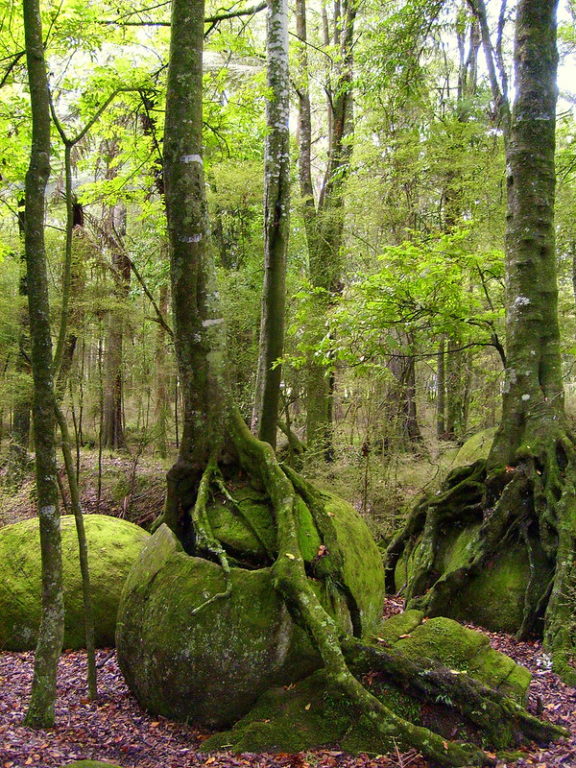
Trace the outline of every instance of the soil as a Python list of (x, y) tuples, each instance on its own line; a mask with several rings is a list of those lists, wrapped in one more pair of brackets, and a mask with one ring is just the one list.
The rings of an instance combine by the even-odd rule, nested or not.
[[(193, 766), (261, 768), (432, 768), (417, 752), (374, 757), (347, 755), (335, 747), (298, 754), (249, 754), (235, 755), (225, 752), (203, 754), (198, 751), (202, 742), (209, 734), (188, 725), (174, 723), (143, 711), (129, 692), (119, 671), (113, 650), (98, 651), (99, 678), (99, 700), (91, 703), (86, 694), (86, 658), (84, 652), (64, 652), (60, 664), (57, 724), (53, 729), (34, 731), (21, 725), (32, 680), (33, 653), (0, 653), (0, 768), (56, 768), (78, 759), (99, 759), (129, 768), (189, 768)], [(529, 694), (529, 708), (540, 716), (569, 728), (573, 734), (570, 738), (544, 748), (533, 745), (524, 748), (524, 757), (514, 762), (502, 760), (498, 764), (500, 768), (576, 768), (576, 690), (565, 685), (550, 670), (550, 661), (539, 642), (516, 642), (512, 636), (486, 632), (493, 647), (507, 654), (530, 669), (534, 675)], [(385, 607), (385, 616), (401, 610), (401, 602), (390, 598)]]

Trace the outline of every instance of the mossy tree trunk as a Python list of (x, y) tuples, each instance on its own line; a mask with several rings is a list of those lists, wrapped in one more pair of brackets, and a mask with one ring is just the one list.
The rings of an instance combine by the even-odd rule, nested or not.
[[(273, 582), (295, 622), (307, 632), (323, 662), (330, 679), (376, 727), (384, 735), (406, 746), (413, 745), (438, 764), (458, 766), (491, 764), (494, 760), (473, 745), (448, 742), (428, 729), (414, 725), (393, 713), (361, 684), (348, 665), (347, 656), (355, 657), (359, 651), (354, 639), (343, 637), (335, 622), (322, 605), (308, 577), (298, 538), (297, 499), (306, 504), (314, 520), (329, 519), (320, 494), (297, 474), (280, 466), (270, 445), (253, 437), (228, 395), (224, 374), (221, 325), (216, 297), (212, 289), (212, 265), (207, 249), (207, 220), (202, 158), (202, 59), (204, 0), (174, 0), (172, 6), (172, 34), (168, 80), (164, 168), (170, 251), (176, 347), (183, 394), (184, 429), (178, 460), (168, 475), (168, 498), (164, 519), (191, 553), (219, 561), (226, 578), (226, 588), (193, 611), (192, 616), (214, 600), (226, 599), (231, 593), (230, 563), (223, 548), (211, 530), (209, 499), (215, 488), (226, 494), (225, 478), (232, 474), (234, 467), (265, 491), (273, 510), (277, 533), (277, 555), (272, 568)], [(460, 683), (455, 679), (453, 687), (463, 696)], [(556, 731), (544, 728), (546, 738)], [(405, 677), (412, 677), (412, 671), (404, 670)], [(424, 678), (430, 674), (417, 667)], [(518, 732), (527, 732), (518, 722)], [(485, 697), (480, 692), (476, 705)]]
[[(533, 629), (538, 618), (544, 618), (544, 644), (551, 651), (555, 670), (572, 683), (576, 682), (576, 627), (574, 619), (576, 600), (576, 457), (575, 442), (567, 427), (563, 405), (554, 236), (556, 72), (556, 0), (521, 0), (518, 7), (515, 40), (515, 99), (506, 139), (508, 203), (506, 240), (507, 310), (507, 360), (502, 419), (487, 460), (452, 473), (439, 495), (423, 499), (414, 510), (406, 526), (389, 548), (388, 568), (390, 572), (401, 553), (410, 551), (418, 540), (414, 572), (408, 585), (408, 601), (434, 615), (448, 611), (452, 599), (469, 579), (477, 575), (515, 539), (525, 544), (529, 573), (524, 602), (523, 619), (517, 633), (522, 637)], [(461, 566), (439, 577), (436, 551), (445, 526), (481, 523)], [(537, 538), (554, 576), (549, 585), (538, 583), (531, 540)]]
[(48, 83), (45, 63), (39, 0), (24, 0), (24, 27), (32, 119), (32, 143), (25, 185), (26, 214), (25, 241), (34, 397), (33, 406), (37, 501), (39, 513), (42, 571), (42, 615), (36, 651), (32, 691), (26, 718), (26, 725), (38, 728), (53, 726), (57, 667), (63, 640), (64, 614), (61, 546), (55, 447), (55, 416), (56, 404), (52, 368), (52, 349), (46, 260), (44, 236), (45, 192), (50, 172), (50, 116)]
[(284, 341), (286, 261), (289, 231), (290, 178), (289, 143), (289, 93), (290, 89), (288, 62), (288, 13), (287, 0), (268, 0), (267, 31), (267, 80), (271, 95), (267, 103), (267, 123), (268, 129), (265, 152), (265, 180), (264, 223), (265, 246), (264, 263), (265, 270), (262, 306), (254, 422), (260, 438), (275, 447), (276, 441), (282, 367), (277, 363), (283, 352)]

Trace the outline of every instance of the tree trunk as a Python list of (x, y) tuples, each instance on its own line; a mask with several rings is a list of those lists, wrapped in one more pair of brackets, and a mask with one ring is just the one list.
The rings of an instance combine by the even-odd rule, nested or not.
[[(310, 283), (316, 291), (316, 314), (318, 321), (313, 344), (321, 341), (326, 331), (324, 324), (333, 296), (341, 291), (341, 251), (344, 225), (343, 192), (348, 172), (351, 152), (352, 114), (352, 79), (354, 24), (357, 11), (357, 0), (345, 0), (335, 8), (334, 31), (334, 43), (339, 49), (338, 70), (328, 98), (329, 135), (328, 162), (317, 205), (314, 201), (311, 168), (311, 115), (308, 85), (308, 61), (306, 53), (306, 9), (305, 0), (297, 2), (297, 35), (303, 43), (298, 52), (301, 83), (299, 89), (299, 174), (302, 209), (308, 246)], [(307, 384), (307, 443), (324, 453), (326, 458), (332, 458), (332, 398), (335, 387), (333, 372), (315, 362), (313, 356), (308, 363)]]
[[(17, 396), (13, 411), (12, 432), (12, 439), (16, 454), (15, 458), (17, 466), (26, 455), (29, 447), (30, 431), (31, 393), (27, 385), (22, 380), (19, 384)], [(17, 371), (22, 377), (27, 379), (30, 375), (29, 344), (29, 322), (28, 309), (24, 305), (27, 301), (28, 290), (27, 285), (25, 248), (22, 248), (21, 257), (21, 271), (18, 294), (23, 304), (20, 308)], [(18, 200), (18, 223), (20, 236), (23, 242), (25, 233), (25, 207), (24, 200)]]
[(267, 102), (267, 123), (268, 129), (265, 154), (265, 199), (264, 206), (265, 256), (264, 261), (265, 271), (263, 292), (254, 422), (258, 429), (258, 436), (275, 448), (282, 368), (277, 363), (283, 352), (284, 335), (286, 259), (289, 233), (289, 209), (290, 203), (289, 118), (288, 21), (287, 0), (268, 0), (267, 37), (268, 86), (272, 97)]
[[(156, 398), (154, 407), (156, 424), (158, 453), (162, 459), (168, 455), (168, 428), (170, 412), (170, 382), (169, 373), (166, 367), (166, 329), (159, 323), (156, 335)], [(168, 306), (168, 284), (161, 284), (160, 291), (159, 309), (163, 316), (167, 316)]]
[(53, 726), (57, 666), (63, 640), (64, 616), (60, 528), (54, 431), (56, 403), (52, 373), (52, 350), (44, 233), (45, 192), (50, 172), (50, 116), (48, 83), (45, 64), (40, 11), (38, 0), (24, 0), (24, 24), (32, 119), (32, 145), (25, 187), (26, 209), (25, 239), (34, 395), (33, 405), (37, 500), (39, 514), (42, 561), (42, 616), (37, 645), (31, 696), (25, 724), (36, 728)]
[[(408, 599), (431, 615), (449, 615), (451, 605), (460, 590), (514, 545), (523, 546), (529, 569), (518, 636), (526, 636), (543, 616), (544, 645), (552, 654), (554, 669), (572, 684), (576, 683), (576, 627), (574, 620), (576, 597), (576, 501), (576, 447), (565, 420), (561, 375), (554, 236), (556, 69), (556, 0), (521, 0), (518, 6), (515, 41), (515, 100), (506, 147), (508, 198), (506, 241), (507, 305), (507, 361), (502, 418), (488, 459), (454, 471), (434, 498), (426, 497), (417, 504), (404, 529), (389, 546), (387, 567), (390, 575), (400, 555), (413, 554), (414, 569), (408, 585)], [(443, 574), (437, 553), (439, 542), (447, 527), (478, 525), (457, 568)], [(551, 584), (540, 583), (535, 564), (534, 538), (552, 574)]]
[[(106, 226), (110, 233), (112, 246), (112, 263), (114, 286), (114, 297), (117, 303), (108, 318), (108, 330), (106, 348), (104, 398), (103, 430), (102, 441), (104, 447), (116, 450), (126, 448), (123, 415), (123, 387), (124, 381), (123, 358), (123, 349), (125, 330), (126, 305), (130, 286), (130, 265), (124, 253), (122, 242), (126, 232), (126, 209), (122, 203), (118, 203), (110, 209)], [(119, 240), (119, 247), (114, 247), (115, 240)]]

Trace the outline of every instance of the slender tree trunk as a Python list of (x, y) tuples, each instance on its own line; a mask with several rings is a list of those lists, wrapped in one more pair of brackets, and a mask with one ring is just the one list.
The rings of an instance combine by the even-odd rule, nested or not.
[(26, 722), (30, 727), (50, 727), (54, 721), (57, 665), (63, 641), (64, 621), (60, 527), (54, 434), (56, 404), (52, 371), (52, 351), (44, 234), (45, 191), (50, 172), (50, 117), (48, 83), (45, 64), (40, 11), (38, 0), (24, 0), (24, 24), (32, 119), (32, 145), (25, 189), (26, 205), (25, 246), (27, 266), (32, 366), (34, 385), (34, 401), (33, 405), (37, 500), (39, 514), (42, 563), (42, 617), (36, 651), (33, 684)]
[(438, 439), (446, 439), (446, 422), (445, 418), (446, 406), (446, 385), (445, 362), (445, 340), (443, 336), (439, 343), (437, 370), (437, 397), (436, 404), (437, 408), (436, 421), (436, 434)]
[(259, 437), (275, 448), (276, 440), (282, 369), (277, 363), (283, 352), (284, 334), (286, 259), (288, 245), (290, 196), (289, 119), (288, 20), (287, 0), (268, 0), (267, 37), (267, 76), (271, 97), (267, 102), (267, 119), (268, 133), (266, 139), (265, 162), (265, 190), (264, 213), (265, 250), (264, 263), (265, 268), (260, 333), (260, 344), (253, 426), (257, 427)]
[[(17, 453), (16, 460), (18, 464), (26, 454), (29, 446), (30, 432), (31, 394), (27, 385), (22, 380), (19, 385), (17, 398), (13, 408), (12, 440)], [(25, 250), (22, 246), (21, 259), (21, 271), (18, 294), (23, 303), (20, 309), (19, 327), (18, 352), (16, 367), (23, 379), (30, 377), (29, 342), (29, 320), (27, 304), (28, 290), (27, 286)], [(19, 231), (23, 246), (25, 230), (25, 200), (18, 200), (18, 221)]]
[[(156, 335), (156, 396), (154, 409), (157, 433), (157, 446), (161, 458), (165, 458), (168, 454), (168, 427), (170, 411), (170, 400), (169, 396), (170, 380), (167, 368), (166, 349), (166, 329), (159, 323)], [(159, 308), (163, 316), (167, 316), (169, 295), (167, 283), (160, 286)]]
[[(189, 509), (193, 506), (201, 477), (211, 458), (218, 453), (222, 440), (224, 409), (222, 398), (225, 388), (223, 373), (222, 325), (214, 282), (213, 268), (208, 250), (208, 223), (202, 154), (202, 62), (204, 1), (174, 0), (172, 7), (172, 29), (178, 29), (180, 34), (172, 36), (168, 76), (164, 150), (165, 191), (169, 238), (175, 343), (183, 405), (182, 412), (183, 424), (178, 459), (168, 474), (165, 520), (185, 544), (192, 547)], [(185, 48), (176, 47), (182, 35), (187, 41)]]
[(126, 210), (124, 204), (118, 203), (110, 209), (107, 225), (111, 234), (111, 242), (120, 240), (120, 247), (116, 248), (112, 246), (112, 262), (114, 286), (114, 295), (117, 305), (110, 314), (106, 347), (103, 429), (103, 447), (119, 450), (126, 447), (123, 417), (123, 388), (124, 383), (123, 350), (126, 320), (125, 316), (130, 284), (130, 265), (121, 246), (126, 230)]
[[(357, 0), (345, 0), (335, 8), (334, 29), (334, 43), (339, 49), (338, 70), (328, 99), (329, 135), (328, 162), (317, 205), (314, 204), (311, 169), (311, 129), (308, 63), (306, 52), (306, 9), (305, 0), (297, 2), (297, 34), (303, 44), (299, 54), (299, 66), (301, 73), (301, 83), (299, 89), (299, 141), (300, 147), (299, 178), (308, 248), (310, 282), (317, 291), (316, 313), (318, 321), (315, 341), (320, 342), (326, 331), (323, 321), (327, 315), (333, 296), (341, 291), (341, 252), (344, 220), (343, 193), (351, 156), (352, 111), (353, 105), (352, 84), (354, 26), (357, 10)], [(310, 359), (307, 376), (307, 443), (321, 450), (327, 459), (332, 457), (332, 398), (335, 388), (334, 373)]]

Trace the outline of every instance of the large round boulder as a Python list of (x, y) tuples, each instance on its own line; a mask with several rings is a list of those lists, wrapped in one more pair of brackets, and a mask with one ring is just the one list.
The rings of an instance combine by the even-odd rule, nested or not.
[[(117, 645), (119, 663), (127, 682), (142, 705), (150, 711), (179, 720), (191, 720), (214, 727), (227, 726), (245, 714), (262, 693), (272, 686), (289, 684), (317, 668), (320, 662), (304, 632), (293, 624), (283, 601), (274, 588), (269, 563), (263, 567), (232, 567), (232, 595), (207, 603), (210, 598), (226, 589), (222, 568), (215, 563), (186, 554), (171, 531), (162, 525), (145, 546), (125, 585), (118, 614)], [(323, 544), (305, 504), (300, 507), (299, 517), (302, 553), (316, 576), (312, 583), (321, 600), (343, 629), (362, 635), (374, 630), (379, 620), (384, 594), (382, 558), (364, 522), (349, 504), (330, 496), (325, 508), (329, 529), (322, 532)], [(226, 520), (226, 513), (219, 511), (214, 527), (220, 539), (237, 553), (249, 546), (262, 555), (275, 545), (271, 511), (251, 500), (250, 532), (242, 531), (242, 519)]]
[[(466, 580), (458, 594), (447, 599), (437, 613), (461, 621), (470, 621), (494, 631), (514, 633), (520, 629), (523, 620), (526, 591), (530, 582), (532, 570), (534, 575), (532, 587), (540, 598), (546, 589), (552, 574), (551, 567), (537, 538), (531, 534), (528, 539), (529, 552), (525, 541), (512, 540), (489, 561), (480, 573)], [(440, 544), (435, 554), (434, 567), (436, 573), (443, 576), (463, 568), (480, 526), (479, 522), (469, 521), (468, 525), (462, 526), (454, 524), (443, 532)], [(397, 561), (394, 574), (396, 590), (400, 593), (413, 579), (414, 567), (422, 542), (422, 536), (408, 555), (406, 551)]]
[[(41, 613), (41, 559), (38, 518), (28, 520), (0, 528), (0, 649), (16, 651), (34, 649)], [(149, 534), (132, 523), (105, 515), (89, 515), (84, 518), (89, 551), (89, 562), (95, 619), (95, 639), (98, 647), (114, 645), (117, 608), (124, 581)], [(85, 645), (84, 631), (82, 585), (75, 522), (73, 516), (62, 516), (61, 521), (65, 616), (64, 648), (79, 648)]]

